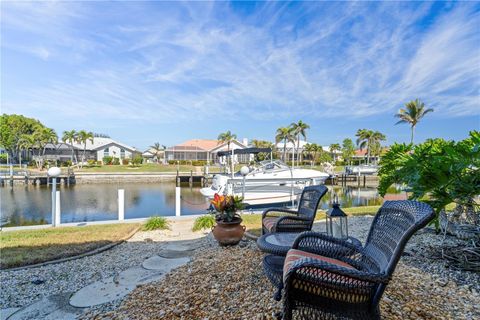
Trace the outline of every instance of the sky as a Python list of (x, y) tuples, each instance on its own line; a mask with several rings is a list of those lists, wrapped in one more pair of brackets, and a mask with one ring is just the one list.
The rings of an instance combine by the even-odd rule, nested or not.
[(465, 138), (470, 130), (480, 130), (480, 2), (130, 2), (15, 2), (1, 1), (1, 112), (20, 114), (38, 119), (61, 135), (64, 130), (81, 129), (107, 134), (117, 140), (142, 149), (156, 142), (170, 146), (192, 138), (215, 139), (219, 133), (230, 130), (240, 138), (273, 140), (277, 128), (301, 120), (310, 125), (306, 139), (324, 145), (341, 142), (344, 138), (355, 138), (355, 132), (362, 128), (377, 130), (387, 135), (387, 144), (410, 141), (409, 125), (396, 125), (394, 115), (406, 102), (418, 98), (435, 110), (424, 118), (416, 129), (416, 141), (437, 137), (457, 140)]

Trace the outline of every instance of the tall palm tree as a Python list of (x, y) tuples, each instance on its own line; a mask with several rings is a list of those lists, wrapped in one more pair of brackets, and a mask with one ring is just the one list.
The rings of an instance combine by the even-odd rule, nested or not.
[(349, 162), (350, 163), (352, 157), (355, 153), (355, 148), (352, 140), (348, 138), (347, 138), (343, 140), (342, 145), (342, 156), (344, 160)]
[(72, 151), (71, 159), (72, 165), (74, 162), (75, 152), (75, 148), (73, 145), (77, 138), (77, 134), (76, 130), (72, 130), (68, 131), (64, 131), (63, 133), (62, 140), (65, 142), (69, 143)]
[(405, 103), (405, 109), (401, 108), (395, 116), (400, 119), (395, 125), (402, 123), (406, 123), (410, 124), (411, 128), (411, 143), (413, 143), (414, 138), (414, 134), (415, 128), (419, 121), (428, 113), (435, 110), (432, 108), (427, 108), (423, 102), (418, 99)]
[(86, 149), (87, 141), (91, 141), (92, 144), (94, 141), (94, 135), (92, 132), (88, 132), (84, 130), (79, 130), (81, 131), (77, 132), (77, 142), (83, 144), (83, 151), (81, 165), (83, 168), (83, 164), (85, 161), (86, 153)]
[(293, 140), (293, 138), (291, 130), (289, 127), (281, 127), (277, 129), (275, 139), (276, 144), (277, 144), (282, 141), (283, 141), (283, 161), (286, 162), (286, 150), (287, 142)]
[(370, 144), (371, 154), (373, 154), (376, 158), (376, 162), (381, 153), (381, 141), (385, 141), (386, 140), (386, 136), (380, 132), (379, 131), (375, 131), (372, 135), (370, 141), (369, 146)]
[(293, 134), (295, 137), (297, 141), (297, 166), (300, 159), (300, 136), (303, 136), (306, 142), (306, 130), (310, 128), (310, 126), (302, 121), (303, 120), (299, 120), (297, 123), (292, 123), (290, 126), (292, 129)]
[[(229, 153), (230, 149), (230, 146), (231, 142), (237, 139), (237, 138), (236, 134), (232, 134), (230, 130), (229, 131), (219, 134), (218, 138), (216, 139), (221, 143), (227, 143), (227, 150)], [(234, 168), (233, 167), (233, 157), (231, 157), (231, 174), (233, 175)]]
[(323, 151), (322, 147), (315, 143), (307, 143), (304, 148), (304, 152), (311, 157), (311, 165), (314, 166), (317, 158), (317, 154), (322, 151)]
[(20, 136), (20, 137), (17, 144), (17, 147), (19, 151), (19, 162), (21, 166), (22, 161), (21, 156), (22, 158), (22, 151), (25, 150), (27, 151), (27, 155), (30, 149), (34, 147), (35, 143), (35, 139), (33, 135), (31, 134), (24, 134)]
[(37, 161), (36, 159), (38, 169), (42, 169), (43, 165), (43, 157), (44, 159), (47, 144), (50, 143), (54, 144), (58, 142), (58, 138), (54, 130), (50, 128), (48, 128), (41, 126), (37, 126), (34, 130), (32, 135), (35, 142), (34, 144), (37, 149), (38, 147)]
[(340, 150), (341, 148), (339, 144), (338, 143), (334, 143), (329, 146), (330, 152), (332, 153), (333, 161), (334, 163), (336, 160), (336, 154), (335, 152)]
[(356, 141), (357, 145), (360, 149), (361, 150), (365, 148), (367, 149), (367, 164), (369, 163), (370, 157), (370, 144), (371, 138), (374, 132), (372, 130), (364, 129), (359, 129), (356, 134), (357, 139)]

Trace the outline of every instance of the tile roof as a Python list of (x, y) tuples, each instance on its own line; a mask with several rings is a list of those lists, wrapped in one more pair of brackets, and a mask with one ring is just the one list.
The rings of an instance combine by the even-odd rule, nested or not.
[(191, 147), (191, 149), (197, 149), (199, 148), (203, 150), (210, 150), (216, 147), (220, 144), (218, 140), (197, 139), (193, 139), (186, 141), (178, 145), (178, 147)]

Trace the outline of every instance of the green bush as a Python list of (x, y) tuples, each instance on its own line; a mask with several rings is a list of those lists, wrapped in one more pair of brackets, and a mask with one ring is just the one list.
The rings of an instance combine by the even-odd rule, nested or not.
[(111, 165), (113, 160), (113, 157), (109, 156), (104, 156), (102, 160), (103, 160), (103, 164), (107, 165)]
[(93, 167), (97, 165), (97, 161), (92, 159), (88, 159), (90, 160), (87, 160), (87, 164), (89, 167)]
[(138, 166), (142, 164), (143, 162), (143, 158), (140, 154), (136, 154), (133, 158), (132, 161), (132, 165), (134, 166)]
[(206, 161), (202, 160), (195, 160), (197, 161), (192, 161), (192, 165), (195, 166), (204, 166), (206, 165)]
[(8, 157), (6, 153), (2, 153), (1, 155), (0, 153), (0, 163), (7, 163), (7, 161)]
[(124, 165), (128, 165), (130, 163), (130, 159), (126, 158), (122, 159), (122, 164)]
[(115, 157), (116, 158), (113, 158), (112, 164), (115, 165), (120, 165), (120, 159)]
[(198, 231), (207, 229), (211, 229), (215, 224), (215, 218), (213, 215), (207, 214), (208, 215), (204, 215), (195, 219), (194, 224), (192, 228), (192, 231)]
[(157, 216), (153, 216), (148, 219), (144, 225), (143, 230), (151, 231), (152, 230), (158, 230), (156, 229), (162, 230), (169, 229), (169, 223), (165, 217)]
[(61, 166), (67, 167), (72, 166), (72, 161), (70, 160), (65, 160), (67, 161), (63, 161), (61, 164)]

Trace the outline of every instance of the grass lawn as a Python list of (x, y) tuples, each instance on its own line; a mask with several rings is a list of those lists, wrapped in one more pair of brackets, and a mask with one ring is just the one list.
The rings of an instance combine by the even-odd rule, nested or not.
[[(242, 214), (243, 223), (246, 227), (249, 232), (255, 235), (259, 236), (261, 233), (261, 222), (262, 214)], [(350, 216), (373, 215), (375, 215), (378, 210), (381, 206), (365, 206), (361, 207), (342, 208), (342, 210)], [(316, 216), (316, 221), (324, 220), (326, 212), (323, 210), (319, 210)]]
[(95, 225), (76, 227), (63, 227), (43, 229), (0, 232), (0, 248), (1, 252), (0, 269), (22, 266), (73, 256), (90, 251), (105, 245), (116, 242), (125, 237), (135, 230), (140, 224), (109, 224), (105, 225)]

